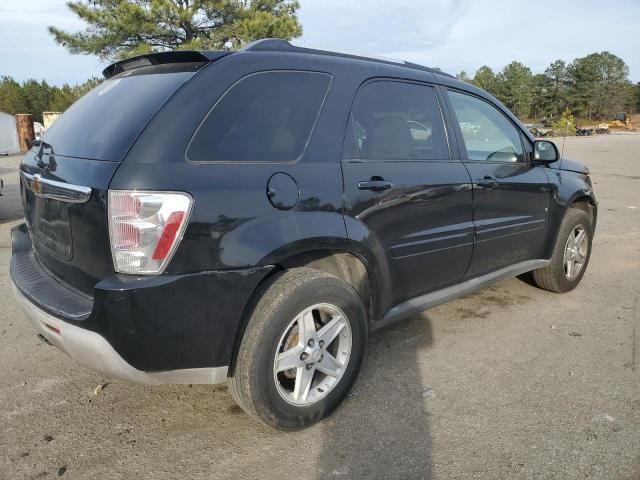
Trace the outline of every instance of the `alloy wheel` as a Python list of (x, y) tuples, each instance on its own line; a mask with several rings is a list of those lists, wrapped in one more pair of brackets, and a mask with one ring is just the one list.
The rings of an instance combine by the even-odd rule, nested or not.
[(296, 406), (309, 406), (327, 396), (340, 381), (346, 370), (352, 352), (352, 333), (349, 321), (343, 311), (334, 305), (322, 303), (307, 308), (296, 316), (285, 330), (278, 344), (273, 365), (273, 372), (277, 391), (284, 400)]
[(589, 246), (588, 237), (588, 233), (583, 225), (577, 225), (572, 230), (568, 238), (566, 243), (563, 262), (565, 275), (568, 280), (573, 281), (578, 277), (586, 262)]

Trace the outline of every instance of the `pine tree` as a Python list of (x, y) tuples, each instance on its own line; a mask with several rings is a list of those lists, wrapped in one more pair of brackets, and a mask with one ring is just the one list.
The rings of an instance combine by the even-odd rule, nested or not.
[(120, 59), (146, 53), (179, 49), (221, 49), (228, 45), (237, 48), (256, 39), (272, 37), (290, 39), (301, 35), (302, 29), (295, 14), (300, 5), (296, 0), (71, 0), (67, 5), (77, 16), (88, 24), (87, 30), (72, 33), (50, 26), (49, 30), (56, 41), (74, 53), (92, 54), (108, 60)]

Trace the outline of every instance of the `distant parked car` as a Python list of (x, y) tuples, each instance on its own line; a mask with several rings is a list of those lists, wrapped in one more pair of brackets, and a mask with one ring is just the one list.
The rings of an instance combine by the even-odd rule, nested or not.
[(108, 79), (63, 114), (25, 158), (19, 170), (26, 223), (13, 230), (11, 277), (19, 299), (37, 332), (83, 365), (129, 381), (147, 383), (228, 383), (234, 399), (245, 411), (277, 429), (294, 430), (312, 424), (332, 412), (350, 390), (362, 364), (369, 332), (503, 279), (531, 271), (537, 286), (558, 293), (576, 288), (587, 269), (598, 208), (586, 166), (560, 158), (554, 143), (535, 139), (511, 112), (486, 92), (439, 71), (417, 65), (295, 47), (285, 41), (265, 39), (237, 52), (175, 52), (146, 55), (114, 64), (103, 72)]

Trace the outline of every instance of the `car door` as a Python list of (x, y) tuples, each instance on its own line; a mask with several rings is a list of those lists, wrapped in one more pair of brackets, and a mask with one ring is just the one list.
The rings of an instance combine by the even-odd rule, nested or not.
[(442, 112), (435, 87), (400, 81), (376, 80), (365, 84), (356, 95), (345, 136), (343, 166), (347, 228), (350, 238), (361, 236), (362, 226), (372, 242), (381, 247), (388, 276), (384, 296), (388, 304), (395, 304), (460, 280), (466, 271), (471, 258), (473, 237), (471, 183), (465, 167), (450, 151)]
[(547, 229), (548, 210), (550, 201), (550, 187), (544, 168), (530, 164), (531, 146), (523, 144), (526, 140), (516, 126), (503, 112), (486, 100), (460, 91), (447, 90), (448, 97), (457, 125), (457, 132), (464, 162), (473, 182), (473, 216), (476, 232), (473, 256), (467, 276), (473, 277), (530, 259), (542, 258)]

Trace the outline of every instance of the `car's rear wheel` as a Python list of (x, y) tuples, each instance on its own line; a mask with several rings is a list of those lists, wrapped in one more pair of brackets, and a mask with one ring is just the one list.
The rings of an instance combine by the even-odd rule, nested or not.
[(590, 217), (583, 209), (569, 208), (560, 226), (550, 263), (547, 267), (533, 271), (533, 279), (537, 286), (547, 290), (559, 293), (570, 291), (578, 285), (585, 273), (590, 258), (593, 232)]
[(263, 291), (248, 322), (236, 359), (233, 375), (229, 380), (229, 387), (235, 401), (248, 413), (256, 416), (265, 423), (277, 429), (294, 430), (302, 428), (322, 419), (336, 408), (354, 382), (363, 359), (367, 338), (367, 329), (365, 309), (357, 293), (349, 284), (334, 276), (318, 270), (299, 268), (284, 272)]

